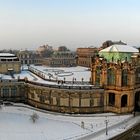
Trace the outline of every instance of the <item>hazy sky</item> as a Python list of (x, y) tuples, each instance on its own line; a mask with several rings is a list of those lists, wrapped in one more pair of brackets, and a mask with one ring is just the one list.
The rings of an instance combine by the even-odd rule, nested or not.
[(66, 45), (68, 48), (73, 49), (79, 47), (100, 46), (104, 41), (109, 40), (121, 40), (131, 45), (140, 45), (140, 0), (0, 0), (0, 49), (26, 49), (32, 49), (44, 44), (48, 44), (54, 47), (57, 47), (61, 45)]

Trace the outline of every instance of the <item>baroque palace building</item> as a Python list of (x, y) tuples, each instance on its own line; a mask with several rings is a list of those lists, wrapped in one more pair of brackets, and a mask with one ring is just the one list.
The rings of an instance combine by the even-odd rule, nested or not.
[[(92, 57), (91, 71), (91, 80), (87, 82), (88, 81), (72, 81), (55, 79), (56, 70), (55, 68), (54, 76), (51, 72), (51, 79), (45, 75), (45, 72), (35, 66), (29, 66), (29, 69), (25, 71), (18, 75), (15, 75), (15, 78), (1, 78), (0, 83), (0, 99), (5, 101), (23, 102), (30, 105), (40, 108), (52, 111), (67, 113), (87, 113), (108, 112), (123, 113), (127, 113), (131, 112), (135, 110), (140, 110), (140, 56), (138, 52), (135, 48), (125, 45), (117, 46), (112, 46), (106, 50), (99, 51), (99, 56)], [(30, 74), (25, 77), (22, 76), (27, 72), (27, 74)], [(30, 80), (29, 76), (33, 76), (33, 80)], [(38, 77), (44, 81), (38, 80)], [(109, 56), (114, 53), (113, 57)], [(49, 70), (52, 71), (52, 68)]]
[(130, 112), (140, 107), (140, 56), (137, 49), (134, 48), (126, 45), (113, 45), (99, 52), (100, 56), (103, 56), (101, 57), (97, 57), (93, 59), (91, 69), (92, 72), (91, 81), (93, 85), (97, 85), (104, 88), (105, 92), (104, 93), (104, 106), (106, 106), (106, 111), (110, 111), (120, 113), (126, 112)]

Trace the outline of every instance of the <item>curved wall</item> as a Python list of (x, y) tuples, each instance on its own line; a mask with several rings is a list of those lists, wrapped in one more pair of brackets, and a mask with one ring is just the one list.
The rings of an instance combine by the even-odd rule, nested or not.
[(26, 85), (27, 95), (28, 100), (27, 101), (30, 105), (48, 110), (59, 112), (70, 113), (86, 113), (103, 112), (104, 110), (104, 90), (102, 89), (83, 90), (65, 89), (61, 89), (45, 87), (37, 85), (27, 83)]

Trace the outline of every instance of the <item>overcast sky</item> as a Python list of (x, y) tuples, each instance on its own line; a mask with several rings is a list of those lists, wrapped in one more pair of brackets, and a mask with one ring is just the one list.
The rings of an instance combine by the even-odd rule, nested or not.
[(68, 48), (73, 49), (79, 47), (100, 46), (103, 42), (107, 40), (111, 40), (115, 41), (120, 39), (130, 45), (140, 45), (140, 0), (0, 0), (0, 49), (32, 49), (44, 44), (48, 44), (56, 48), (61, 45), (66, 45)]

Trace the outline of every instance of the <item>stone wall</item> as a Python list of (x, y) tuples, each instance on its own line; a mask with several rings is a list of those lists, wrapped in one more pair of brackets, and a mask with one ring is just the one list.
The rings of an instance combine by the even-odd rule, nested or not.
[(72, 90), (66, 89), (61, 89), (45, 87), (40, 86), (36, 86), (32, 84), (28, 84), (26, 85), (28, 98), (28, 103), (36, 107), (37, 107), (41, 108), (58, 112), (73, 113), (87, 113), (104, 112), (104, 90), (102, 89), (82, 90), (78, 90), (70, 89)]
[(13, 70), (14, 73), (20, 73), (21, 70), (20, 69), (21, 65), (19, 61), (14, 61), (12, 62), (8, 61), (10, 62), (7, 61), (5, 62), (0, 62), (0, 73), (3, 74), (9, 74), (9, 71), (7, 70), (11, 70), (9, 69)]
[(0, 83), (0, 100), (6, 101), (21, 102), (26, 102), (27, 97), (26, 95), (25, 86), (24, 82), (19, 82), (15, 80), (1, 80)]

